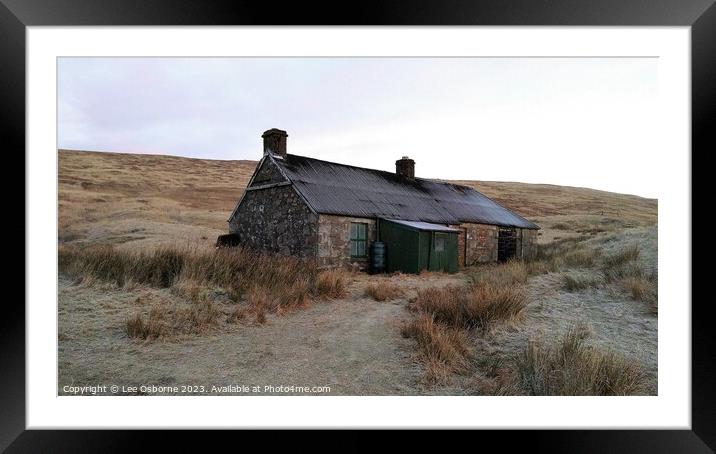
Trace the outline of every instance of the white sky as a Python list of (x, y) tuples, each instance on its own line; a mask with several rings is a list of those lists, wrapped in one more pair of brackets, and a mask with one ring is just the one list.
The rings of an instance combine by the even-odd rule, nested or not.
[(260, 159), (262, 153), (261, 132), (272, 127), (288, 130), (288, 152), (337, 162), (394, 171), (394, 161), (405, 154), (416, 160), (416, 176), (431, 178), (512, 181), (578, 186), (656, 197), (659, 181), (638, 177), (651, 171), (658, 86), (657, 59), (649, 58), (60, 58), (58, 64), (58, 139), (60, 148), (174, 155), (215, 159)]

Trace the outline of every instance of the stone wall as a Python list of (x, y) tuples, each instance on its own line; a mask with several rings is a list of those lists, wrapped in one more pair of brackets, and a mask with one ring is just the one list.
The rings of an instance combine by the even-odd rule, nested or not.
[(367, 234), (368, 238), (366, 247), (369, 254), (370, 245), (376, 240), (376, 223), (375, 219), (340, 216), (328, 215), (320, 215), (318, 221), (318, 247), (317, 262), (319, 266), (328, 267), (337, 267), (339, 266), (350, 267), (354, 266), (364, 270), (369, 268), (369, 257), (359, 259), (350, 257), (350, 225), (354, 222), (359, 222), (368, 224)]
[(494, 225), (478, 224), (467, 223), (460, 226), (465, 229), (466, 235), (465, 241), (466, 243), (465, 260), (464, 262), (466, 266), (476, 265), (474, 264), (496, 261), (498, 256), (497, 243), (498, 227)]
[(263, 251), (306, 258), (312, 258), (316, 256), (318, 233), (318, 216), (312, 212), (290, 184), (267, 188), (247, 191), (238, 209), (229, 222), (229, 229), (231, 233), (238, 233), (240, 245)]
[(267, 156), (263, 163), (254, 176), (251, 185), (251, 187), (259, 186), (286, 181), (286, 180), (277, 167)]

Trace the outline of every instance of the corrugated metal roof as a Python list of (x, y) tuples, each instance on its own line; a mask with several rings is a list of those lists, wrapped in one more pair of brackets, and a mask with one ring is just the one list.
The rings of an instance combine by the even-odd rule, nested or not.
[(456, 224), (468, 222), (537, 229), (537, 225), (500, 205), (472, 188), (454, 184), (418, 178), (411, 180), (394, 173), (345, 165), (290, 154), (284, 159), (272, 159), (316, 212), (326, 214), (408, 220), (440, 224)]
[(386, 220), (398, 224), (413, 228), (419, 230), (429, 231), (452, 232), (458, 233), (461, 230), (443, 225), (437, 224), (418, 221), (411, 221), (391, 219), (385, 219)]

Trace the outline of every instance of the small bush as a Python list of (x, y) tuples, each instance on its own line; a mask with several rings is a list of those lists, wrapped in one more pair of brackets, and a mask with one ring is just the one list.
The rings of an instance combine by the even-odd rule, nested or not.
[(368, 284), (365, 289), (364, 295), (380, 302), (396, 299), (404, 294), (402, 288), (395, 284), (389, 281), (378, 281), (380, 282)]
[(559, 230), (571, 230), (572, 228), (571, 226), (565, 223), (556, 223), (552, 225), (552, 229)]
[(646, 377), (640, 366), (610, 350), (604, 350), (584, 345), (585, 330), (572, 329), (554, 344), (543, 345), (536, 341), (531, 341), (517, 362), (517, 379), (519, 384), (529, 395), (631, 395), (643, 393), (645, 389)]
[(404, 337), (415, 339), (426, 368), (426, 378), (429, 383), (444, 382), (451, 373), (463, 371), (468, 368), (471, 355), (468, 340), (464, 332), (460, 330), (443, 326), (435, 322), (434, 318), (428, 314), (423, 314), (402, 326), (401, 332)]

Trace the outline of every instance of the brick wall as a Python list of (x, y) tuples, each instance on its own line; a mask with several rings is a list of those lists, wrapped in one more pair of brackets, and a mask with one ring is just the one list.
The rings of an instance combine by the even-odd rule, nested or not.
[(371, 244), (376, 238), (376, 222), (374, 219), (327, 215), (320, 215), (318, 219), (318, 247), (317, 262), (319, 266), (328, 267), (334, 267), (343, 266), (347, 267), (356, 266), (362, 269), (367, 269), (369, 265), (369, 257), (361, 259), (350, 258), (350, 226), (352, 222), (360, 222), (368, 224), (367, 235), (368, 233), (368, 239), (366, 248), (368, 253)]

